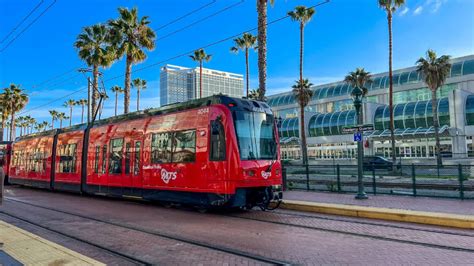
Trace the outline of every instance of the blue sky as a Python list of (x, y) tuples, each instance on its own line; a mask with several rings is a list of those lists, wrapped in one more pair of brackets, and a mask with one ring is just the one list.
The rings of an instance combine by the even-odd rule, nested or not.
[[(35, 108), (86, 86), (85, 78), (74, 71), (43, 85), (43, 82), (75, 68), (84, 66), (73, 47), (73, 42), (83, 27), (117, 17), (117, 6), (138, 7), (140, 16), (148, 15), (155, 29), (174, 19), (208, 3), (214, 2), (204, 9), (156, 32), (159, 39), (198, 20), (228, 7), (233, 6), (212, 17), (158, 41), (155, 50), (149, 53), (146, 61), (132, 68), (136, 69), (153, 64), (157, 65), (132, 74), (132, 78), (140, 77), (149, 81), (148, 89), (142, 93), (141, 107), (155, 107), (159, 105), (159, 68), (166, 63), (192, 67), (196, 64), (186, 56), (162, 62), (167, 59), (224, 38), (255, 27), (257, 22), (256, 5), (255, 0), (143, 0), (87, 0), (81, 1), (57, 0), (55, 4), (25, 32), (0, 54), (0, 86), (5, 87), (11, 82), (20, 84), (30, 93), (30, 102), (22, 115), (30, 114), (40, 120), (49, 120), (48, 109), (67, 111), (61, 104), (69, 98), (85, 98), (85, 93), (79, 93), (39, 108)], [(374, 73), (388, 71), (387, 41), (388, 37), (386, 15), (377, 5), (377, 0), (333, 0), (328, 4), (319, 7), (316, 14), (305, 30), (305, 75), (312, 83), (319, 84), (339, 80), (348, 72), (357, 67), (363, 67)], [(397, 12), (393, 20), (394, 43), (394, 69), (412, 66), (418, 57), (422, 56), (429, 47), (441, 54), (448, 54), (454, 57), (474, 54), (474, 0), (407, 0), (406, 6)], [(288, 90), (298, 76), (299, 33), (297, 24), (289, 19), (268, 26), (268, 95)], [(21, 21), (41, 0), (0, 0), (0, 41)], [(245, 69), (243, 53), (236, 55), (229, 52), (232, 40), (205, 49), (214, 57), (205, 67), (243, 74)], [(275, 6), (269, 9), (269, 21), (279, 18), (298, 5), (310, 6), (320, 2), (307, 0), (276, 0)], [(116, 84), (123, 86), (123, 78), (110, 79), (124, 74), (124, 60), (120, 60), (103, 73), (107, 89)], [(251, 87), (257, 88), (257, 54), (252, 52), (250, 57)], [(10, 37), (14, 37), (55, 0), (44, 0), (39, 9)], [(113, 114), (113, 97), (106, 103), (105, 116)], [(131, 110), (135, 110), (135, 91), (132, 91), (132, 101)], [(10, 41), (0, 43), (0, 50)], [(76, 114), (75, 121), (80, 118)]]

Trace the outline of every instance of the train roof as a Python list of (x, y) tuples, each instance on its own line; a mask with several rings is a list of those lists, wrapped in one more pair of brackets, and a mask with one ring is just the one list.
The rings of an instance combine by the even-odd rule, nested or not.
[[(223, 95), (215, 95), (199, 99), (194, 99), (189, 101), (170, 104), (156, 108), (152, 108), (111, 117), (95, 121), (92, 127), (95, 127), (109, 124), (138, 119), (147, 117), (172, 113), (217, 104), (223, 104), (233, 110), (260, 112), (271, 114), (272, 112), (270, 107), (267, 103), (259, 101), (242, 98), (236, 98)], [(80, 130), (85, 130), (87, 127), (87, 122), (69, 127), (58, 129), (49, 130), (42, 132), (38, 132), (16, 138), (16, 141), (34, 138), (44, 136), (53, 136), (57, 134)]]

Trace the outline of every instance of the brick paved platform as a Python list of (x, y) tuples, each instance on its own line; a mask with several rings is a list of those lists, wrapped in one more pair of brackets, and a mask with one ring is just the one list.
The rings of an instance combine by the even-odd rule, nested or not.
[(354, 199), (355, 194), (343, 193), (314, 192), (296, 191), (284, 191), (284, 199), (313, 202), (326, 203), (350, 205), (387, 208), (411, 210), (416, 211), (436, 212), (466, 215), (474, 215), (474, 200), (444, 199), (446, 198), (417, 197), (401, 196), (379, 195), (374, 196), (369, 194), (369, 199), (365, 200), (358, 200)]
[(3, 247), (0, 247), (0, 265), (83, 265), (106, 265), (104, 264), (59, 245), (35, 235), (3, 221), (0, 221), (0, 242), (3, 242)]
[(353, 194), (345, 194), (318, 192), (286, 191), (284, 194), (284, 201), (283, 208), (332, 214), (389, 220), (447, 226), (474, 229), (474, 201), (470, 200), (461, 200), (419, 197), (407, 197), (380, 195), (369, 195), (369, 199), (363, 200), (356, 200)]

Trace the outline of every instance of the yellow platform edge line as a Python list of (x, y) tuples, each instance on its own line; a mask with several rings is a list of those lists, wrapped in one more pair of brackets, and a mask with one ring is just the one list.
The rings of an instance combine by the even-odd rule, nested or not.
[(377, 219), (393, 221), (417, 223), (422, 224), (434, 225), (466, 229), (474, 229), (474, 215), (463, 215), (432, 212), (418, 211), (386, 208), (359, 206), (339, 204), (322, 203), (291, 200), (284, 200), (280, 206), (280, 208), (292, 210), (338, 215), (365, 218)]
[[(85, 265), (98, 265), (102, 266), (107, 264), (105, 264), (86, 256), (65, 247), (48, 240), (6, 222), (0, 220), (0, 227), (9, 228), (6, 230), (10, 230), (17, 233), (25, 236), (28, 240), (13, 241), (9, 241), (8, 239), (3, 240), (4, 242), (3, 250), (7, 252), (11, 256), (17, 260), (22, 263), (28, 264), (30, 262), (35, 260), (34, 252), (28, 253), (28, 258), (19, 255), (15, 250), (12, 250), (8, 247), (12, 245), (17, 248), (19, 244), (23, 245), (25, 244), (30, 245), (42, 245), (41, 249), (43, 252), (45, 247), (57, 252), (62, 253), (71, 258), (70, 263), (77, 264), (77, 263)], [(40, 263), (45, 262), (43, 257), (38, 257), (38, 262)], [(40, 243), (33, 244), (31, 243), (33, 241)]]

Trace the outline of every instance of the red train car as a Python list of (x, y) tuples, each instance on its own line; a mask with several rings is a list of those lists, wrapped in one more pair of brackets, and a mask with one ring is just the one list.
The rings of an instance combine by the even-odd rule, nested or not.
[(266, 103), (223, 96), (210, 97), (116, 117), (98, 121), (89, 126), (84, 125), (27, 136), (17, 139), (13, 144), (13, 160), (10, 167), (12, 183), (52, 189), (111, 196), (132, 197), (154, 200), (181, 203), (203, 207), (215, 206), (238, 207), (267, 206), (270, 201), (281, 199), (281, 167), (277, 131), (271, 109)]
[(5, 175), (4, 183), (7, 184), (8, 184), (9, 171), (9, 166), (11, 159), (11, 141), (0, 141), (0, 159), (2, 159), (4, 163), (3, 168)]

